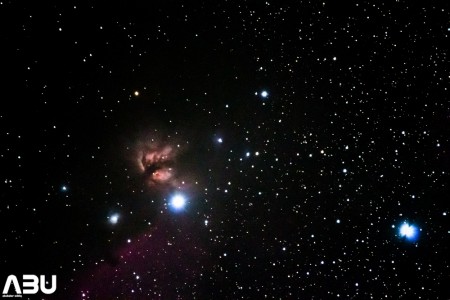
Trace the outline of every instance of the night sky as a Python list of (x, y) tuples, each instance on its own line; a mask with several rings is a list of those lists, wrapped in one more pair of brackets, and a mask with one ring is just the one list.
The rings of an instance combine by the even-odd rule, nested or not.
[(361, 1), (357, 4), (332, 1), (194, 1), (185, 4), (180, 1), (24, 1), (0, 0), (0, 231), (0, 287), (2, 291), (8, 275), (17, 275), (21, 284), (22, 274), (57, 275), (57, 290), (53, 295), (37, 294), (35, 299), (450, 299), (450, 203), (450, 125), (449, 66), (450, 6), (435, 1)]

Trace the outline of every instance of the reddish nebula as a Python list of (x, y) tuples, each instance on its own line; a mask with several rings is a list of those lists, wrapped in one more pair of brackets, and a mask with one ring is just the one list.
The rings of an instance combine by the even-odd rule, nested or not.
[(175, 168), (175, 161), (179, 151), (175, 151), (173, 147), (169, 145), (162, 145), (153, 141), (153, 143), (140, 144), (136, 153), (136, 160), (139, 171), (144, 177), (144, 181), (151, 187), (177, 187), (179, 182), (176, 175)]
[(171, 146), (166, 146), (159, 149), (155, 146), (151, 147), (152, 146), (148, 146), (140, 151), (140, 166), (143, 172), (144, 171), (153, 165), (160, 164), (172, 160), (174, 157), (174, 153)]
[(133, 164), (136, 178), (139, 178), (150, 191), (164, 192), (183, 191), (193, 192), (196, 188), (198, 181), (193, 163), (190, 155), (186, 155), (190, 147), (188, 142), (178, 137), (164, 137), (161, 133), (146, 135), (137, 140), (129, 154)]
[(158, 170), (157, 170), (152, 173), (151, 179), (152, 181), (161, 182), (166, 182), (173, 177), (172, 168), (162, 168)]
[(204, 243), (198, 233), (203, 230), (201, 223), (185, 218), (174, 220), (163, 215), (155, 221), (152, 229), (134, 238), (117, 249), (114, 254), (115, 262), (102, 261), (87, 270), (80, 279), (76, 281), (74, 294), (80, 299), (191, 299), (193, 291), (200, 298), (206, 299), (211, 297), (201, 290), (199, 283), (203, 280), (205, 273), (212, 272), (212, 266), (209, 245)]

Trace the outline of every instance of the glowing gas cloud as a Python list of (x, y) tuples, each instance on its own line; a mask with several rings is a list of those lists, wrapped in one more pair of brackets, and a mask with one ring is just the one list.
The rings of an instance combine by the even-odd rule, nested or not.
[(136, 164), (140, 172), (144, 177), (144, 179), (149, 186), (165, 185), (176, 186), (177, 182), (174, 169), (177, 152), (169, 145), (161, 145), (158, 143), (154, 142), (152, 143), (143, 143), (139, 145), (136, 154)]

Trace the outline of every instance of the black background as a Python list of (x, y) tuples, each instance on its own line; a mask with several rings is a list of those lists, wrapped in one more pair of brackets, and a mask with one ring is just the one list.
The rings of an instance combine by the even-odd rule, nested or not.
[[(421, 6), (404, 1), (342, 3), (303, 1), (272, 2), (258, 1), (135, 2), (37, 1), (0, 1), (0, 142), (0, 254), (1, 286), (8, 274), (58, 274), (58, 291), (48, 299), (81, 299), (83, 293), (93, 299), (198, 298), (364, 299), (399, 298), (448, 299), (448, 224), (449, 143), (448, 56), (449, 8), (429, 1)], [(173, 213), (164, 206), (172, 191), (153, 191), (133, 169), (133, 146), (147, 136), (153, 136), (164, 143), (190, 145), (177, 159), (178, 172), (197, 185), (185, 189), (191, 200), (183, 213)], [(420, 234), (415, 242), (399, 237), (398, 228), (404, 221), (416, 225)], [(122, 215), (117, 225), (109, 224), (107, 217), (116, 211)], [(139, 242), (153, 232), (149, 244)], [(120, 255), (129, 250), (133, 253), (127, 259)], [(259, 94), (265, 89), (270, 95), (264, 99)], [(141, 270), (139, 281), (132, 269)]]

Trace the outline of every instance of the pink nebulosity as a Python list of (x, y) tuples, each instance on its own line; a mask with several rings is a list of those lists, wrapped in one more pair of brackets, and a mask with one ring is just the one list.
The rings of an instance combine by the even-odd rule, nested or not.
[(152, 173), (152, 177), (151, 175), (153, 181), (161, 182), (165, 182), (172, 178), (173, 176), (172, 172), (172, 168), (162, 168)]
[(154, 143), (152, 144), (146, 144), (141, 146), (137, 153), (137, 157), (136, 159), (139, 170), (145, 176), (145, 180), (149, 186), (164, 185), (175, 186), (177, 183), (174, 170), (172, 167), (174, 163), (177, 154), (170, 145), (161, 146), (155, 143)]
[(181, 218), (174, 220), (163, 215), (160, 219), (156, 220), (152, 228), (146, 232), (124, 243), (114, 254), (114, 262), (102, 261), (86, 271), (77, 283), (78, 294), (83, 296), (79, 299), (189, 299), (194, 292), (200, 298), (207, 299), (208, 295), (202, 295), (199, 283), (206, 272), (212, 272), (212, 268), (210, 250), (198, 233), (203, 230), (201, 223), (193, 221), (188, 218)]
[(142, 166), (144, 167), (150, 164), (159, 163), (172, 159), (174, 155), (174, 152), (172, 151), (172, 147), (168, 146), (166, 146), (161, 149), (155, 148), (157, 149), (144, 149), (142, 152), (142, 156), (143, 156), (141, 160)]

